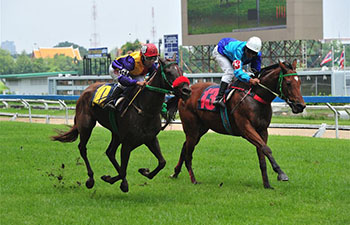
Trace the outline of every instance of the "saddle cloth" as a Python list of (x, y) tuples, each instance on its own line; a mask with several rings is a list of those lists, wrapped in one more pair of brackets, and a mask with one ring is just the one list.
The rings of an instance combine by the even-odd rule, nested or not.
[[(203, 92), (199, 100), (198, 101), (198, 109), (201, 110), (217, 112), (218, 110), (218, 108), (213, 105), (213, 101), (214, 102), (217, 95), (218, 95), (219, 89), (219, 85), (214, 85), (206, 88)], [(230, 96), (229, 94), (232, 90), (231, 86), (230, 85), (230, 89), (226, 90), (225, 93), (224, 98), (224, 102), (226, 102)]]
[(217, 111), (217, 109), (213, 104), (217, 95), (218, 95), (219, 90), (219, 86), (217, 85), (212, 85), (214, 86), (210, 86), (205, 89), (202, 94), (198, 101), (198, 108), (199, 110), (212, 111)]
[(117, 86), (117, 84), (109, 83), (102, 85), (96, 90), (92, 99), (92, 106), (97, 105), (101, 107), (103, 107), (110, 98), (114, 90)]

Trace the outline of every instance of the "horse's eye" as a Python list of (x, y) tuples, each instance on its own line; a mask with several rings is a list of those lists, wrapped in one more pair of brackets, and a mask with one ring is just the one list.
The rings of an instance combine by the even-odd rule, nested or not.
[(291, 86), (291, 81), (287, 81), (286, 84), (287, 82), (287, 86)]

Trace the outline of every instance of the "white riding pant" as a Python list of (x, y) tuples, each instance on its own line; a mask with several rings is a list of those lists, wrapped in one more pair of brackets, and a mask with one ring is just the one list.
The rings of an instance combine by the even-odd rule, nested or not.
[(233, 80), (234, 76), (234, 72), (233, 67), (231, 63), (225, 56), (221, 55), (218, 51), (218, 46), (216, 46), (213, 51), (212, 53), (215, 59), (218, 63), (222, 70), (223, 70), (224, 74), (221, 79), (221, 81), (226, 83), (229, 84)]

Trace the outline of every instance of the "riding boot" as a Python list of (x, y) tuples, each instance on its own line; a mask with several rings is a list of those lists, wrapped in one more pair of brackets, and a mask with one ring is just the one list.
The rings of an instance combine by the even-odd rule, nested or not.
[(224, 100), (223, 97), (226, 90), (228, 86), (228, 83), (221, 81), (220, 84), (220, 88), (217, 96), (216, 97), (215, 102), (214, 100), (213, 105), (218, 106), (225, 108)]
[(103, 109), (104, 109), (108, 108), (106, 109), (116, 110), (115, 101), (118, 97), (123, 91), (123, 89), (119, 87), (116, 87), (111, 96), (109, 101), (104, 105)]

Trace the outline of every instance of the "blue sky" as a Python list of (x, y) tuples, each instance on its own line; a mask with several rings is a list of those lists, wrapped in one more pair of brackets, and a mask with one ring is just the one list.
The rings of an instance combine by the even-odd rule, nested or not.
[[(0, 41), (14, 41), (18, 53), (24, 50), (28, 53), (38, 47), (52, 47), (60, 42), (69, 41), (87, 48), (91, 47), (90, 42), (94, 29), (92, 15), (93, 0), (0, 0)], [(119, 47), (128, 41), (134, 41), (136, 38), (143, 42), (148, 39), (152, 41), (153, 37), (151, 32), (153, 24), (156, 31), (155, 39), (157, 40), (167, 34), (179, 34), (179, 44), (181, 44), (181, 0), (95, 0), (97, 11), (96, 29), (99, 36), (100, 46), (106, 46), (110, 50), (115, 47)], [(154, 9), (154, 24), (152, 20), (152, 6)]]

